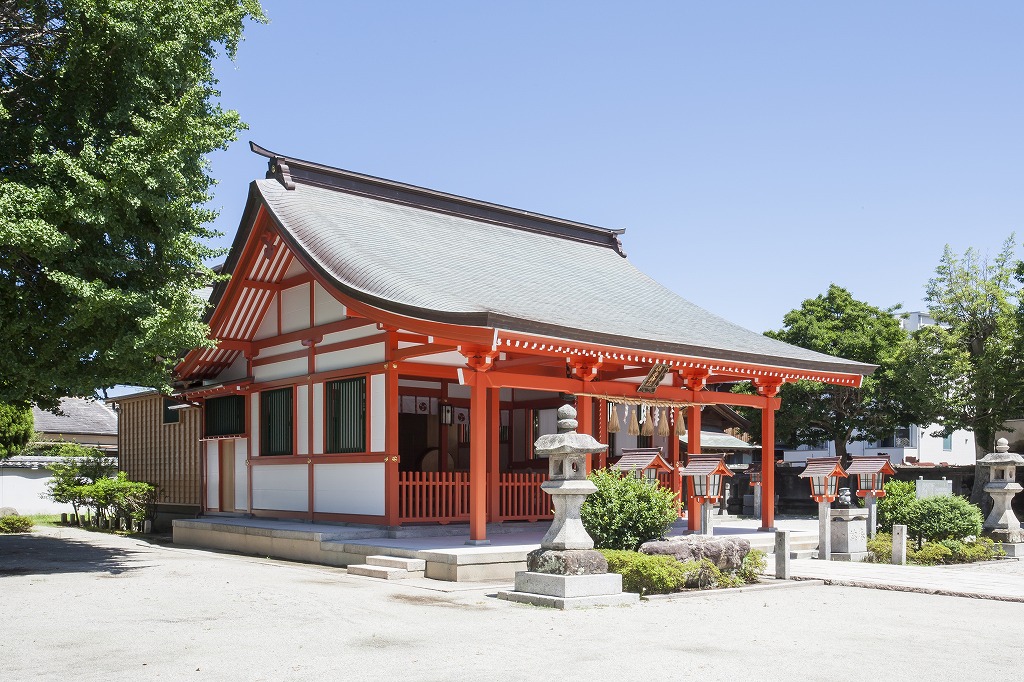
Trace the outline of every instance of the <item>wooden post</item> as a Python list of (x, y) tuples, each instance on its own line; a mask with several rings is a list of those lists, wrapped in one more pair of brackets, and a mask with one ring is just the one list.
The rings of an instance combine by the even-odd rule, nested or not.
[[(678, 434), (674, 428), (670, 428), (670, 432), (668, 438), (666, 452), (668, 463), (672, 468), (671, 485), (671, 491), (677, 495), (677, 511), (681, 513), (681, 504), (682, 500), (681, 489), (681, 478), (678, 473), (678, 469), (680, 457), (679, 438)], [(670, 411), (675, 412), (674, 406)]]
[[(576, 402), (577, 418), (578, 423), (577, 432), (582, 434), (592, 435), (593, 427), (593, 399), (589, 396), (577, 396)], [(586, 460), (586, 472), (588, 476), (592, 469), (592, 455), (587, 453)]]
[[(701, 431), (701, 405), (690, 405), (687, 409), (687, 440), (688, 444), (687, 451), (688, 455), (699, 455), (701, 451), (700, 435)], [(690, 482), (687, 509), (687, 521), (688, 529), (695, 532), (700, 529), (700, 511), (693, 493), (692, 476)]]
[[(449, 427), (450, 426), (440, 423), (438, 431), (438, 472), (445, 473), (448, 469)], [(439, 413), (438, 418), (440, 422), (440, 413), (443, 408), (440, 406), (446, 403), (449, 397), (448, 381), (441, 381), (441, 395), (438, 409)]]
[(487, 503), (487, 407), (486, 385), (479, 373), (470, 373), (471, 380), (470, 417), (470, 538), (467, 544), (478, 545), (489, 543), (486, 537)]
[[(608, 431), (608, 401), (601, 399), (595, 401), (597, 409), (597, 429), (594, 435), (597, 440), (602, 443), (608, 445), (610, 440), (610, 435)], [(605, 468), (607, 465), (607, 450), (603, 453), (598, 454), (597, 468)]]
[(759, 530), (764, 531), (774, 531), (775, 497), (774, 481), (775, 467), (774, 455), (775, 445), (774, 431), (775, 425), (774, 415), (778, 400), (768, 397), (765, 401), (765, 405), (762, 409), (762, 457), (761, 526)]
[(500, 388), (492, 388), (488, 390), (487, 411), (488, 428), (487, 435), (487, 446), (488, 450), (487, 463), (488, 493), (488, 521), (493, 522), (498, 522), (500, 518)]

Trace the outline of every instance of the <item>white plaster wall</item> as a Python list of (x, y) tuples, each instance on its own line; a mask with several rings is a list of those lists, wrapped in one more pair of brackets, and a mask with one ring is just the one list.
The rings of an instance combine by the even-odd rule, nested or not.
[(347, 312), (344, 305), (340, 303), (329, 293), (322, 287), (318, 283), (314, 283), (314, 321), (316, 325), (320, 325), (345, 319)]
[(255, 457), (259, 456), (260, 436), (260, 402), (259, 393), (253, 393), (250, 397), (249, 432), (251, 440), (251, 444), (249, 450), (250, 456)]
[(60, 504), (40, 496), (47, 491), (46, 485), (52, 478), (52, 472), (44, 468), (35, 469), (16, 467), (0, 467), (0, 507), (12, 507), (22, 514), (49, 514), (74, 513), (71, 504)]
[(247, 439), (234, 439), (235, 486), (234, 497), (236, 510), (247, 511), (248, 503), (247, 461), (248, 443)]
[(308, 454), (309, 450), (308, 427), (309, 429), (308, 392), (307, 386), (300, 385), (296, 387), (295, 397), (296, 403), (296, 424), (295, 424), (297, 444), (297, 454), (304, 455)]
[(252, 475), (253, 498), (252, 505), (254, 509), (288, 511), (308, 511), (308, 472), (306, 464), (259, 466), (253, 468)]
[(258, 340), (271, 337), (277, 335), (277, 312), (278, 306), (276, 296), (271, 301), (271, 302), (253, 338)]
[(281, 327), (282, 333), (288, 333), (309, 327), (310, 311), (310, 298), (309, 283), (283, 290), (280, 294), (280, 302), (282, 314), (282, 323)]
[(370, 452), (383, 452), (385, 447), (386, 411), (385, 378), (383, 374), (371, 375), (369, 380), (370, 400)]
[(919, 450), (920, 461), (938, 463), (945, 462), (949, 464), (974, 464), (976, 460), (974, 434), (970, 432), (961, 430), (955, 431), (951, 436), (951, 451), (943, 450), (943, 438), (929, 435), (939, 429), (934, 425), (919, 430), (920, 444)]
[(313, 452), (316, 454), (322, 454), (324, 450), (323, 419), (324, 411), (324, 391), (322, 383), (313, 384)]
[(338, 351), (331, 352), (316, 356), (316, 371), (321, 372), (384, 362), (385, 352), (385, 343), (375, 343), (369, 345)]
[(214, 440), (205, 442), (207, 457), (207, 508), (211, 510), (219, 510), (219, 441)]
[(325, 334), (320, 345), (326, 345), (359, 339), (376, 336), (380, 336), (383, 343), (386, 339), (386, 335), (380, 333), (375, 325), (367, 325), (351, 329)]
[(247, 377), (247, 363), (244, 354), (240, 353), (229, 367), (222, 371), (218, 376), (218, 381), (230, 381)]
[(306, 270), (298, 260), (293, 258), (283, 276), (283, 279), (286, 279), (304, 274), (307, 272)]
[(294, 342), (284, 343), (278, 345), (266, 347), (261, 349), (256, 356), (256, 360), (305, 349), (299, 340)]
[(314, 473), (315, 481), (315, 512), (382, 516), (385, 512), (385, 466), (383, 462), (365, 463), (316, 464)]
[(253, 368), (253, 374), (255, 381), (260, 382), (305, 375), (308, 373), (308, 358), (297, 358), (290, 360), (274, 363)]

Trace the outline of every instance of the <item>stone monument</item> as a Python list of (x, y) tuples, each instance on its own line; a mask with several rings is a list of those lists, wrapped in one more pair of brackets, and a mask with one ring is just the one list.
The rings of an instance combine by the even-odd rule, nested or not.
[(984, 532), (994, 540), (1003, 543), (1003, 548), (1007, 555), (1013, 557), (1024, 557), (1024, 532), (1011, 507), (1014, 496), (1024, 488), (1015, 481), (1015, 468), (1024, 464), (1024, 457), (1018, 454), (1009, 452), (1008, 442), (1004, 437), (997, 441), (996, 452), (988, 454), (977, 463), (991, 468), (989, 481), (983, 488), (993, 499), (993, 507), (984, 524)]
[(639, 602), (639, 594), (622, 592), (622, 575), (607, 572), (607, 562), (602, 554), (594, 549), (594, 542), (583, 526), (580, 511), (586, 496), (598, 490), (586, 477), (586, 454), (603, 452), (608, 449), (589, 435), (577, 433), (576, 410), (569, 404), (558, 409), (558, 433), (541, 436), (535, 443), (535, 455), (549, 458), (549, 479), (540, 487), (551, 496), (554, 509), (554, 519), (539, 548), (527, 555), (527, 570), (516, 572), (514, 591), (499, 592), (497, 596), (506, 600), (564, 609), (595, 606), (633, 604)]

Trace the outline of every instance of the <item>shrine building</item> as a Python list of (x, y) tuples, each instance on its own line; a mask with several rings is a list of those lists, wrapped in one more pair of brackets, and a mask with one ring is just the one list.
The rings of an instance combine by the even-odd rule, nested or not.
[[(252, 145), (253, 151), (270, 159), (266, 178), (252, 182), (239, 229), (222, 272), (231, 276), (215, 286), (207, 319), (216, 346), (189, 351), (177, 367), (178, 399), (201, 410), (199, 461), (202, 512), (314, 521), (387, 525), (469, 522), (471, 542), (485, 542), (488, 522), (549, 520), (551, 506), (538, 485), (546, 479), (547, 461), (534, 457), (532, 445), (539, 435), (555, 431), (555, 410), (567, 400), (575, 400), (580, 430), (607, 444), (614, 432), (613, 458), (624, 448), (657, 447), (671, 468), (700, 451), (702, 405), (750, 406), (762, 410), (763, 499), (773, 499), (774, 416), (781, 384), (803, 379), (855, 387), (874, 367), (792, 346), (738, 326), (685, 300), (633, 266), (622, 249), (622, 230), (604, 229), (286, 157)], [(750, 380), (756, 396), (713, 391), (713, 385)], [(681, 477), (661, 472), (662, 483), (680, 491)], [(773, 508), (763, 504), (762, 528), (774, 527)]]

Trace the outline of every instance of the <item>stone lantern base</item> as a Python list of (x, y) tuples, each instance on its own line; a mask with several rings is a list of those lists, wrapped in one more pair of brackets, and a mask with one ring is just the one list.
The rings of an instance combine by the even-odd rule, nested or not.
[(498, 593), (498, 598), (516, 602), (562, 609), (570, 609), (597, 606), (615, 606), (639, 603), (639, 594), (622, 592), (622, 575), (607, 572), (607, 563), (602, 554), (594, 550), (561, 550), (539, 549), (530, 553), (527, 558), (527, 571), (516, 572), (514, 591), (503, 591)]
[(1024, 530), (1019, 529), (1007, 530), (985, 530), (983, 534), (989, 537), (998, 544), (1000, 544), (1007, 557), (1021, 558), (1024, 557)]
[(830, 514), (831, 554), (831, 559), (835, 561), (843, 561), (860, 562), (865, 560), (868, 555), (866, 544), (868, 510), (861, 508), (850, 508), (848, 509), (832, 509)]

